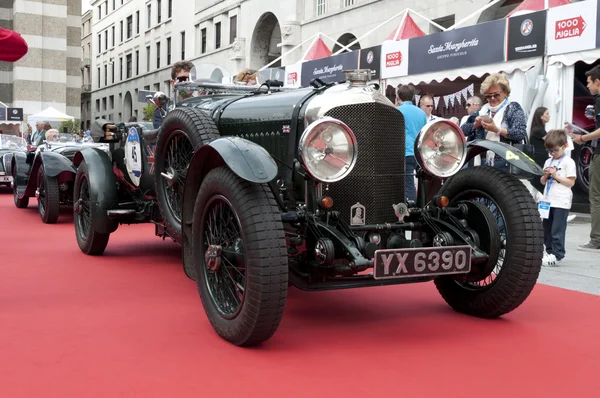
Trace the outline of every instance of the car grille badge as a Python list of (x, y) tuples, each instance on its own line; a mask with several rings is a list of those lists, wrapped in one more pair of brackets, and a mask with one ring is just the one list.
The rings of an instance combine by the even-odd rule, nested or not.
[(352, 226), (365, 225), (366, 214), (366, 210), (364, 206), (358, 202), (357, 203), (352, 206), (351, 205), (350, 212), (351, 212), (350, 217), (350, 223)]
[(408, 208), (406, 204), (404, 203), (399, 203), (397, 204), (392, 204), (395, 214), (398, 219), (399, 222), (403, 222), (404, 218), (408, 215)]

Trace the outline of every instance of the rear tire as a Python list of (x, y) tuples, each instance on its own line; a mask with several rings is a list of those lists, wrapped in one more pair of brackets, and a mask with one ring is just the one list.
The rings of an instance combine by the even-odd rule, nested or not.
[(57, 178), (49, 177), (43, 172), (43, 168), (41, 166), (38, 173), (38, 188), (40, 191), (38, 199), (38, 210), (41, 220), (46, 224), (54, 224), (58, 220), (60, 212), (60, 195), (59, 186)]
[(83, 160), (78, 168), (75, 180), (73, 196), (74, 210), (74, 221), (76, 237), (78, 245), (82, 252), (89, 255), (99, 255), (104, 252), (109, 240), (110, 234), (100, 233), (94, 230), (93, 225), (93, 212), (90, 194), (89, 175), (87, 165)]
[[(270, 338), (278, 327), (282, 317), (287, 295), (288, 281), (288, 264), (287, 251), (280, 211), (272, 193), (266, 185), (253, 184), (239, 178), (229, 168), (219, 167), (209, 172), (202, 184), (195, 203), (192, 228), (194, 240), (193, 259), (197, 276), (196, 281), (203, 306), (210, 322), (217, 333), (226, 340), (238, 346), (249, 346), (258, 344)], [(206, 256), (212, 249), (221, 254), (212, 258)], [(216, 270), (208, 268), (211, 263), (220, 265)]]
[[(196, 109), (188, 108), (177, 108), (168, 114), (160, 128), (156, 148), (155, 165), (155, 179), (157, 199), (167, 232), (176, 242), (181, 242), (182, 229), (181, 224), (183, 195), (187, 170), (194, 154), (200, 147), (215, 138), (219, 138), (219, 132), (212, 118), (204, 112)], [(163, 173), (174, 176), (169, 180), (164, 177)]]
[(482, 286), (488, 279), (479, 284), (460, 281), (459, 277), (445, 276), (435, 279), (435, 285), (446, 302), (456, 311), (483, 318), (492, 318), (501, 316), (514, 310), (522, 304), (534, 288), (541, 269), (543, 250), (543, 230), (540, 215), (535, 202), (527, 189), (519, 180), (507, 173), (494, 168), (482, 166), (464, 169), (446, 183), (442, 194), (450, 199), (450, 206), (462, 200), (476, 200), (485, 204), (502, 218), (501, 236), (504, 242), (500, 251), (505, 253), (499, 260), (499, 264), (489, 277), (490, 285)]

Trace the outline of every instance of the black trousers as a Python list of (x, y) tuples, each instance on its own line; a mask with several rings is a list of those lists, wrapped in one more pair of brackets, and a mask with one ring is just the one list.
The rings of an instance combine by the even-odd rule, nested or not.
[(566, 252), (565, 248), (565, 244), (567, 224), (567, 220), (569, 213), (568, 209), (550, 207), (549, 219), (543, 219), (544, 241), (546, 248), (546, 252), (549, 254), (554, 254), (557, 260), (562, 260), (564, 257)]

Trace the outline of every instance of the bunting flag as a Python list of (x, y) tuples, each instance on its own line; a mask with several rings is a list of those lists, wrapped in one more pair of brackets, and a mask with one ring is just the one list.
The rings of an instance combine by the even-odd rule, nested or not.
[(449, 99), (450, 99), (450, 104), (453, 108), (454, 106), (456, 97), (455, 95), (451, 95)]
[(450, 95), (449, 97), (449, 95), (445, 95), (444, 97), (443, 95), (444, 103), (445, 108), (448, 108), (449, 100)]
[(467, 101), (469, 97), (468, 90), (467, 88), (463, 88), (465, 89), (461, 90), (462, 95), (465, 101)]
[(472, 84), (474, 83), (470, 84), (467, 88), (469, 95), (472, 96), (474, 95), (474, 84)]
[(439, 95), (438, 97), (434, 97), (434, 109), (437, 109), (440, 99)]
[(416, 94), (415, 97), (416, 104), (418, 105), (421, 97), (421, 95)]
[[(451, 94), (447, 94), (442, 96), (434, 97), (434, 104), (436, 110), (440, 99), (443, 99), (443, 104), (445, 108), (461, 105), (467, 101), (470, 97), (474, 95), (474, 85), (472, 82), (470, 85), (458, 91)], [(421, 96), (419, 95), (415, 95), (417, 102)]]

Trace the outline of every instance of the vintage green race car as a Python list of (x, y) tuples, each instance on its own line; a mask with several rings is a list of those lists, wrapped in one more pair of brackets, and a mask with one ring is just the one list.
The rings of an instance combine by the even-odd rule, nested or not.
[[(326, 85), (315, 79), (311, 88), (286, 90), (263, 86), (256, 88), (207, 83), (178, 83), (175, 92), (184, 91), (158, 131), (153, 170), (144, 161), (135, 164), (128, 153), (139, 145), (131, 144), (121, 156), (112, 150), (112, 161), (105, 155), (81, 154), (75, 195), (83, 200), (75, 209), (91, 216), (81, 221), (86, 239), (106, 239), (117, 223), (143, 219), (157, 224), (157, 234), (171, 237), (182, 245), (185, 274), (196, 281), (203, 306), (218, 335), (237, 345), (254, 345), (271, 337), (281, 321), (289, 284), (305, 290), (325, 290), (434, 281), (442, 297), (457, 311), (485, 318), (498, 317), (519, 307), (533, 289), (540, 271), (543, 248), (542, 224), (537, 207), (526, 187), (515, 177), (498, 169), (486, 167), (462, 168), (471, 158), (489, 149), (523, 171), (539, 176), (543, 172), (527, 155), (503, 143), (487, 141), (467, 142), (460, 128), (449, 121), (437, 120), (426, 124), (415, 143), (419, 199), (415, 203), (406, 201), (404, 116), (370, 82), (370, 70), (347, 71), (347, 83)], [(105, 137), (146, 146), (146, 133), (130, 138), (135, 132), (104, 124)], [(125, 181), (114, 177), (113, 166), (139, 191), (134, 202), (123, 193)]]

